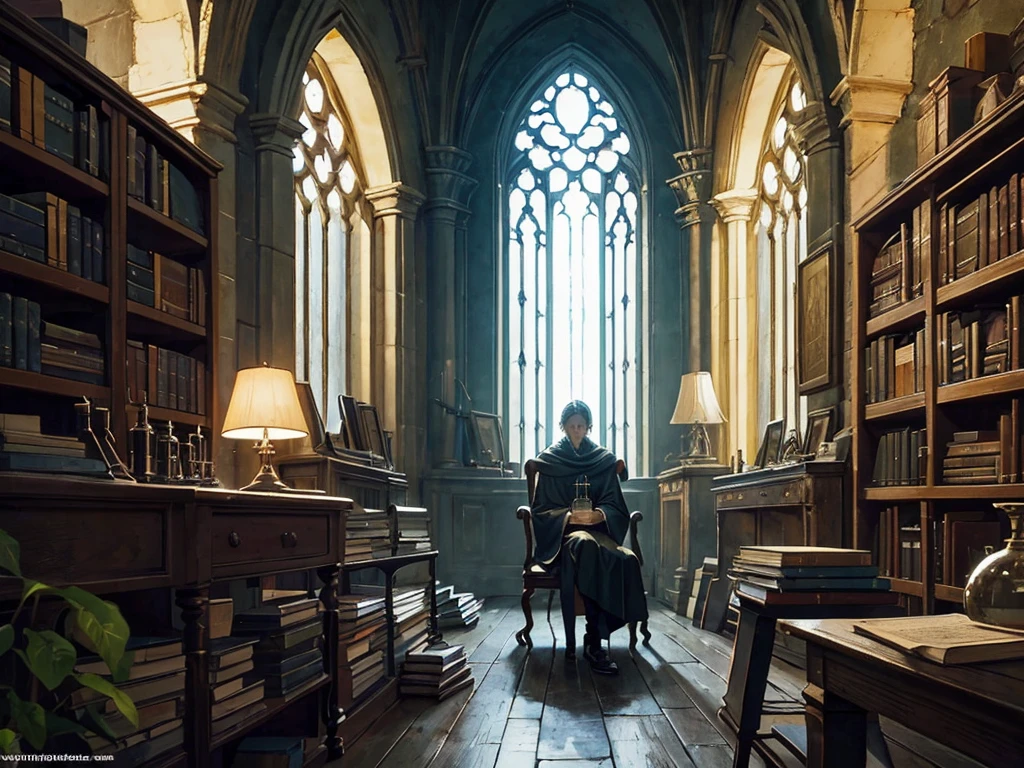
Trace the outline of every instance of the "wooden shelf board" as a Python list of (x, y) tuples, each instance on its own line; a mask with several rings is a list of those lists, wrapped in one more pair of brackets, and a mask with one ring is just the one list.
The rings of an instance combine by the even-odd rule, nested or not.
[[(209, 427), (209, 417), (205, 415), (201, 415), (178, 410), (150, 405), (148, 409), (148, 416), (150, 420), (163, 421), (170, 421), (176, 423)], [(126, 411), (132, 414), (136, 413), (136, 408), (128, 404)]]
[(311, 693), (329, 685), (330, 679), (325, 673), (318, 678), (308, 682), (286, 697), (264, 699), (267, 706), (265, 711), (258, 716), (247, 720), (235, 727), (212, 738), (210, 747), (211, 751), (216, 749), (246, 733), (250, 732), (275, 716), (287, 707)]
[(890, 577), (891, 585), (891, 590), (899, 593), (923, 598), (924, 592), (924, 588), (922, 582), (895, 578)]
[(81, 296), (105, 304), (109, 303), (109, 288), (105, 285), (94, 282), (36, 261), (0, 251), (0, 273), (29, 279), (66, 294)]
[(925, 392), (920, 392), (876, 403), (872, 403), (865, 406), (865, 420), (872, 420), (889, 418), (900, 415), (906, 415), (918, 411), (924, 412), (925, 406)]
[(315, 750), (305, 757), (303, 764), (303, 768), (315, 768), (323, 765), (326, 763), (327, 755), (327, 748), (323, 745), (319, 745)]
[(200, 339), (206, 339), (207, 329), (202, 326), (177, 317), (157, 309), (128, 299), (127, 304), (127, 313), (180, 332), (187, 333)]
[(939, 500), (984, 499), (1000, 500), (998, 499), (1015, 500), (1024, 499), (1024, 484), (1017, 483), (1013, 484), (956, 485), (935, 486), (929, 490), (929, 497)]
[(866, 334), (868, 338), (887, 332), (899, 330), (911, 326), (922, 325), (925, 317), (925, 296), (920, 296), (912, 300), (893, 308), (874, 318), (868, 320), (866, 326)]
[(105, 183), (40, 147), (6, 131), (0, 131), (0, 162), (9, 178), (22, 180), (17, 186), (25, 186), (31, 179), (31, 191), (40, 189), (59, 190), (60, 196), (77, 201), (84, 199), (101, 199), (109, 196), (109, 186)]
[(398, 687), (398, 677), (388, 678), (379, 689), (355, 709), (345, 709), (346, 719), (340, 723), (339, 734), (342, 738), (344, 743), (350, 743), (354, 741), (361, 735), (393, 704), (399, 700)]
[(128, 217), (128, 239), (131, 244), (164, 254), (171, 255), (187, 253), (202, 254), (208, 248), (208, 239), (171, 218), (160, 213), (137, 199), (130, 197), (127, 199)]
[(1015, 370), (1003, 373), (990, 375), (951, 384), (940, 386), (937, 391), (937, 402), (941, 404), (957, 402), (997, 395), (1009, 394), (1017, 391), (1024, 390), (1024, 370)]
[(936, 294), (936, 311), (942, 311), (951, 306), (965, 302), (975, 304), (982, 295), (994, 293), (1003, 287), (1010, 288), (1010, 280), (1019, 279), (1024, 273), (1024, 249), (1006, 258), (997, 261), (937, 289)]
[(110, 389), (106, 387), (12, 368), (0, 367), (0, 386), (6, 386), (18, 388), (35, 390), (40, 392), (77, 398), (83, 396), (103, 401), (108, 401), (110, 397)]
[(959, 603), (963, 603), (964, 592), (964, 588), (941, 584), (934, 584), (934, 594), (936, 599)]
[(871, 501), (918, 501), (927, 497), (929, 489), (925, 486), (911, 486), (870, 487), (864, 488), (863, 499)]

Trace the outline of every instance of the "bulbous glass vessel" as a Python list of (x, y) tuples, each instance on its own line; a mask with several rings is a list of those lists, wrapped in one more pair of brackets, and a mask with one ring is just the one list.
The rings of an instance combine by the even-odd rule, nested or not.
[(1001, 502), (993, 505), (1005, 511), (1010, 520), (1012, 533), (1005, 549), (995, 552), (988, 556), (974, 569), (964, 590), (964, 606), (968, 617), (974, 621), (1013, 629), (1024, 630), (1024, 503)]

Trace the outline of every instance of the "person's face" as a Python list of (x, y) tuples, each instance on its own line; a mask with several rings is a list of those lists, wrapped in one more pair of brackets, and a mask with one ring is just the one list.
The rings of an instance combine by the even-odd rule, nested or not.
[(574, 447), (578, 447), (582, 440), (587, 435), (588, 427), (586, 421), (583, 416), (579, 414), (575, 414), (566, 421), (563, 426), (564, 431), (570, 439)]

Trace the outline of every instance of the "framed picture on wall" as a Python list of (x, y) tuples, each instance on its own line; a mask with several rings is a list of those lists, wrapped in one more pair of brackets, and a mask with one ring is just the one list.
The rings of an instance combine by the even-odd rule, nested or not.
[(343, 416), (343, 427), (349, 449), (363, 451), (369, 450), (366, 437), (362, 428), (362, 421), (359, 411), (358, 401), (350, 395), (339, 395), (339, 400)]
[(375, 406), (367, 403), (359, 402), (358, 406), (362, 430), (367, 440), (367, 450), (376, 455), (383, 458), (387, 466), (391, 467), (391, 460), (389, 454), (388, 442), (380, 420), (379, 414)]
[(474, 455), (479, 466), (503, 466), (506, 460), (501, 422), (500, 417), (495, 414), (471, 411), (469, 420), (474, 446)]
[(831, 256), (833, 245), (828, 243), (807, 257), (797, 268), (797, 353), (796, 351), (798, 393), (805, 395), (831, 386), (833, 372), (832, 335), (833, 301)]
[(834, 407), (830, 407), (808, 413), (806, 432), (802, 449), (805, 455), (809, 454), (816, 455), (821, 444), (832, 440), (834, 432)]

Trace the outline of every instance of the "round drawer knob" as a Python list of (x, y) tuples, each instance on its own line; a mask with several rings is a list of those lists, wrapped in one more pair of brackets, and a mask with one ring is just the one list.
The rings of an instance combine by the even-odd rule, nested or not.
[(282, 547), (293, 547), (297, 546), (297, 535), (293, 532), (287, 532), (281, 534)]
[(239, 547), (241, 543), (241, 537), (237, 532), (233, 531), (229, 535), (228, 539), (229, 545), (233, 548)]
[(767, 495), (768, 495), (766, 491), (760, 491), (759, 494), (762, 497), (767, 497)]

